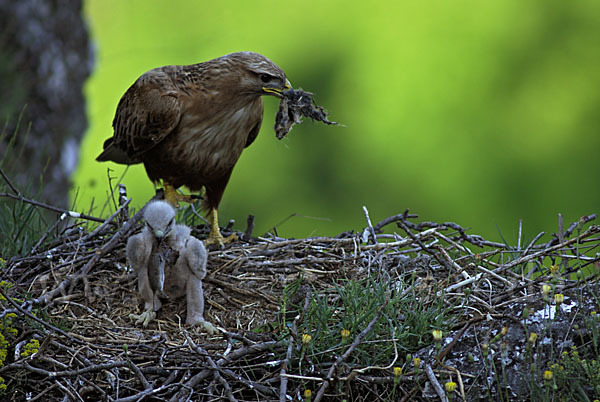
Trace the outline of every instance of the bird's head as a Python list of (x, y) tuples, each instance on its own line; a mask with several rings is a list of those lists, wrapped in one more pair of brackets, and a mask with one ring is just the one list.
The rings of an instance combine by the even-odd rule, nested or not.
[(252, 52), (238, 52), (223, 56), (238, 65), (242, 88), (244, 92), (260, 95), (270, 95), (279, 97), (283, 97), (283, 92), (292, 88), (290, 83), (282, 69), (266, 57), (260, 54)]
[(153, 201), (147, 205), (143, 215), (148, 229), (159, 242), (170, 236), (173, 231), (175, 224), (175, 210), (170, 204), (164, 201), (156, 200), (158, 201)]

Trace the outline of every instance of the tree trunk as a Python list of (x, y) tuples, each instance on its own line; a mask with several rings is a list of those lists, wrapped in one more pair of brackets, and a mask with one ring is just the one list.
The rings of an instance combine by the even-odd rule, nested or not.
[(0, 165), (19, 189), (26, 194), (60, 207), (66, 207), (68, 202), (69, 179), (78, 162), (79, 145), (87, 124), (83, 86), (92, 69), (93, 56), (86, 23), (82, 17), (82, 0), (0, 0)]

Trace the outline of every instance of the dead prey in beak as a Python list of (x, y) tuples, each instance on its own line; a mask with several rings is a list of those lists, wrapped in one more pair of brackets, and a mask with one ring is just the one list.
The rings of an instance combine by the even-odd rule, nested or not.
[(276, 116), (274, 128), (277, 138), (281, 139), (288, 134), (294, 124), (298, 124), (302, 123), (302, 117), (308, 117), (315, 121), (320, 121), (329, 125), (335, 125), (339, 123), (327, 120), (327, 114), (324, 108), (315, 104), (312, 98), (312, 93), (301, 90), (290, 89), (282, 92), (282, 97), (278, 111)]

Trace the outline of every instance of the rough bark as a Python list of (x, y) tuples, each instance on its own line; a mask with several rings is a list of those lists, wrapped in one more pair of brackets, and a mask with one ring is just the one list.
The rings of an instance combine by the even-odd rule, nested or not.
[(0, 142), (0, 163), (18, 187), (54, 205), (64, 207), (68, 202), (69, 177), (78, 163), (79, 145), (87, 125), (83, 86), (92, 69), (93, 57), (87, 27), (82, 15), (82, 0), (0, 0), (0, 128), (2, 135)]

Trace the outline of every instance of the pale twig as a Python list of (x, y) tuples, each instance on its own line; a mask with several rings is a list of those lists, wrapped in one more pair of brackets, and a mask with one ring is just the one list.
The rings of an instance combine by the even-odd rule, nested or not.
[(442, 402), (448, 402), (448, 400), (445, 394), (444, 390), (437, 379), (434, 372), (432, 368), (429, 364), (425, 364), (425, 371), (429, 380), (439, 397)]
[(65, 214), (72, 218), (79, 219), (83, 219), (98, 222), (104, 222), (104, 219), (99, 218), (85, 214), (56, 207), (34, 200), (29, 199), (22, 196), (16, 196), (12, 194), (8, 193), (0, 193), (0, 197), (5, 197), (24, 202), (32, 205), (41, 207), (48, 210), (58, 213)]
[(121, 183), (118, 184), (119, 192), (119, 199), (118, 199), (121, 212), (121, 213), (120, 217), (122, 221), (126, 221), (129, 216), (129, 210), (127, 206), (123, 207), (124, 204), (128, 204), (131, 200), (127, 198), (127, 191), (125, 185)]
[(74, 377), (88, 373), (106, 370), (114, 368), (129, 367), (129, 362), (120, 360), (122, 361), (111, 361), (104, 363), (96, 364), (78, 369), (58, 371), (51, 371), (32, 366), (27, 362), (19, 361), (0, 368), (0, 373), (10, 370), (17, 369), (23, 369), (51, 378)]
[(522, 232), (523, 219), (519, 219), (518, 231), (517, 250), (521, 250)]
[(190, 203), (189, 206), (192, 212), (192, 214), (199, 218), (201, 220), (202, 220), (205, 225), (209, 225), (209, 223), (207, 219), (202, 216), (196, 211), (194, 203)]
[(373, 240), (373, 243), (378, 243), (376, 234), (375, 230), (372, 225), (368, 210), (367, 211), (366, 205), (362, 207), (367, 223), (369, 232)]
[(525, 249), (523, 254), (527, 254), (530, 250), (540, 238), (546, 234), (546, 232), (540, 232), (534, 237)]
[(66, 214), (62, 214), (56, 221), (53, 225), (48, 228), (44, 234), (32, 248), (30, 252), (30, 254), (34, 254), (37, 250), (44, 242), (51, 232), (55, 230), (61, 222), (65, 219), (67, 215)]
[(100, 225), (91, 232), (86, 235), (81, 241), (85, 241), (94, 237), (105, 230), (109, 224), (111, 224), (115, 217), (124, 213), (128, 210), (128, 206), (132, 199), (126, 199), (121, 205), (117, 211), (116, 211), (109, 217)]

